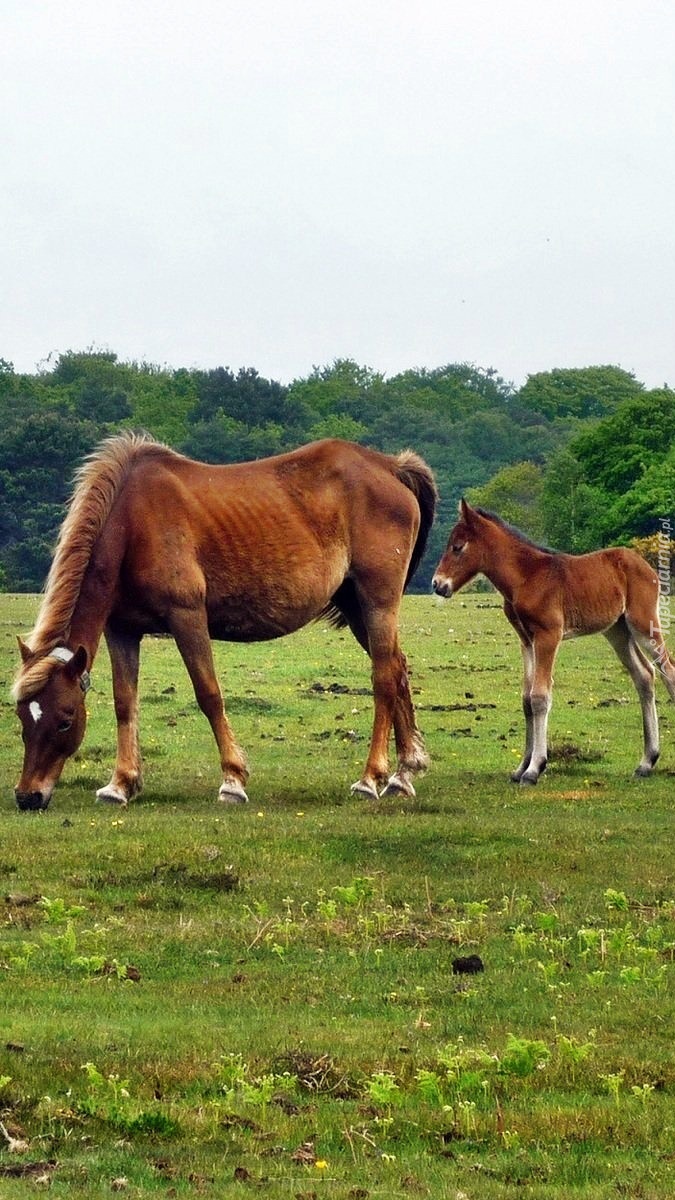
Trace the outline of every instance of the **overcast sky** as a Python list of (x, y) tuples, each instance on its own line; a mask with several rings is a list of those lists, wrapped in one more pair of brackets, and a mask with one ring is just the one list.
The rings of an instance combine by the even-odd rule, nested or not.
[(262, 374), (287, 382), (341, 356), (391, 375), (403, 369), (470, 360), (519, 384), (529, 373), (564, 366), (618, 363), (651, 387), (675, 380), (675, 4), (669, 0), (123, 0), (0, 0), (0, 272), (0, 356), (31, 372), (51, 354), (94, 346), (169, 366), (255, 366)]

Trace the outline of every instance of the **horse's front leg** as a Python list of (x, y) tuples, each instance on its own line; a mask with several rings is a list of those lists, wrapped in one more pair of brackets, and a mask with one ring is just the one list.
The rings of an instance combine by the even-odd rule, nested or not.
[(244, 787), (249, 773), (244, 756), (237, 744), (224, 711), (221, 691), (216, 676), (205, 611), (201, 609), (176, 609), (170, 614), (169, 626), (190, 676), (198, 704), (211, 726), (219, 750), (222, 775), (222, 781), (219, 791), (219, 799), (226, 803), (244, 803), (249, 800)]
[(547, 765), (547, 731), (548, 717), (552, 702), (552, 686), (553, 668), (561, 637), (560, 633), (548, 631), (535, 637), (533, 645), (534, 657), (534, 668), (530, 695), (531, 717), (531, 750), (529, 764), (520, 779), (520, 784), (535, 784)]
[(523, 681), (522, 704), (525, 723), (525, 745), (522, 759), (511, 775), (511, 782), (520, 782), (531, 762), (533, 743), (533, 716), (531, 698), (531, 692), (534, 674), (534, 653), (531, 644), (521, 639), (521, 647), (523, 662)]
[(117, 759), (110, 783), (96, 791), (97, 799), (101, 801), (125, 806), (131, 798), (142, 789), (142, 772), (138, 728), (138, 685), (140, 636), (106, 628), (105, 635), (111, 663), (113, 695), (117, 729)]

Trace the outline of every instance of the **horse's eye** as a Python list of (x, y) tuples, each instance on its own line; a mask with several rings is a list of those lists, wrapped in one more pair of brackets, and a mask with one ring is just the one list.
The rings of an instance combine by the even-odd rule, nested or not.
[(57, 732), (62, 733), (68, 732), (73, 723), (71, 719), (65, 719), (60, 722), (57, 728)]
[(454, 543), (451, 548), (453, 554), (458, 555), (465, 549), (466, 543), (461, 544), (457, 543)]

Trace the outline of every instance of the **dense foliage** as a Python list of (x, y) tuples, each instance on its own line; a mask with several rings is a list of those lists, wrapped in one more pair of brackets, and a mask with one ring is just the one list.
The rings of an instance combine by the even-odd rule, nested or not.
[(121, 363), (112, 351), (93, 351), (63, 353), (51, 366), (33, 375), (15, 373), (10, 363), (0, 359), (0, 586), (13, 591), (34, 590), (42, 585), (77, 463), (104, 437), (121, 428), (142, 429), (191, 456), (214, 462), (242, 461), (282, 451), (319, 437), (338, 436), (394, 452), (411, 445), (429, 461), (437, 476), (441, 494), (440, 514), (416, 585), (425, 588), (451, 525), (459, 496), (473, 488), (472, 496), (560, 549), (581, 550), (652, 533), (675, 506), (675, 394), (668, 388), (647, 392), (633, 375), (613, 366), (536, 373), (517, 391), (493, 370), (462, 364), (406, 371), (390, 378), (350, 360), (339, 360), (287, 385), (261, 377), (254, 368), (170, 369), (143, 363)]

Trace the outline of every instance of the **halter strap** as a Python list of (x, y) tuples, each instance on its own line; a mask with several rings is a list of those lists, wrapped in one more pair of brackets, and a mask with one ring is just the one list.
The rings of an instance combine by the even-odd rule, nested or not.
[[(69, 663), (74, 656), (74, 654), (68, 647), (58, 646), (49, 652), (51, 656), (64, 663)], [(81, 674), (79, 680), (80, 687), (84, 694), (91, 688), (91, 681), (89, 672), (85, 669)]]

